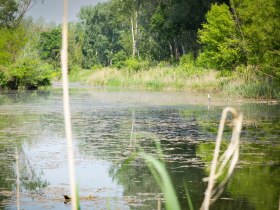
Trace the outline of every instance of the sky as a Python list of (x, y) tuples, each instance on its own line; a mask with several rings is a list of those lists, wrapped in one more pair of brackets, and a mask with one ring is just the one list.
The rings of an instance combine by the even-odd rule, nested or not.
[[(53, 22), (60, 23), (62, 22), (63, 6), (63, 0), (44, 0), (44, 3), (39, 2), (27, 12), (26, 16), (32, 16), (35, 20), (39, 18), (39, 17), (43, 17), (44, 18), (46, 22)], [(88, 5), (95, 5), (100, 2), (104, 2), (108, 0), (68, 0), (69, 2), (69, 14), (68, 12), (69, 17), (69, 21), (73, 21), (77, 20), (77, 15), (81, 7), (81, 6)]]

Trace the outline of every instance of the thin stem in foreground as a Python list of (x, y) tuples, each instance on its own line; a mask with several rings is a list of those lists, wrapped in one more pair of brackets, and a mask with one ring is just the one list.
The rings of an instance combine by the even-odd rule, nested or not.
[(64, 14), (63, 18), (62, 39), (62, 43), (61, 62), (62, 66), (63, 88), (63, 101), (64, 113), (65, 129), (67, 141), (68, 161), (69, 172), (70, 182), (71, 193), (72, 207), (73, 210), (77, 210), (78, 209), (76, 191), (77, 193), (76, 187), (75, 168), (74, 157), (73, 146), (72, 135), (71, 120), (70, 113), (69, 94), (68, 73), (68, 0), (64, 0)]

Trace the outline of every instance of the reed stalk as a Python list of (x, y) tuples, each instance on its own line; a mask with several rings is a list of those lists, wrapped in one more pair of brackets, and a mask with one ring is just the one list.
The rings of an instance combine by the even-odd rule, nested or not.
[[(242, 113), (238, 113), (234, 108), (228, 107), (223, 110), (222, 116), (219, 127), (213, 158), (211, 166), (210, 174), (208, 178), (204, 179), (204, 181), (208, 181), (208, 186), (205, 193), (205, 197), (200, 210), (208, 210), (211, 204), (217, 200), (222, 193), (227, 182), (231, 176), (236, 165), (238, 161), (239, 155), (239, 146), (240, 136), (242, 125), (243, 116)], [(229, 145), (225, 152), (219, 157), (221, 143), (225, 124), (228, 113), (231, 113), (233, 117), (233, 130), (231, 140)], [(217, 180), (224, 172), (227, 165), (229, 165), (228, 170), (226, 176), (219, 185), (215, 187)]]
[(78, 208), (78, 203), (76, 193), (77, 192), (76, 187), (75, 168), (74, 157), (73, 146), (72, 135), (71, 120), (70, 113), (69, 94), (68, 71), (68, 0), (64, 0), (64, 13), (63, 17), (62, 34), (62, 41), (61, 62), (62, 68), (63, 90), (63, 98), (64, 116), (65, 128), (67, 143), (68, 159), (69, 175), (70, 179), (71, 197), (71, 202), (72, 208), (73, 210), (77, 210)]

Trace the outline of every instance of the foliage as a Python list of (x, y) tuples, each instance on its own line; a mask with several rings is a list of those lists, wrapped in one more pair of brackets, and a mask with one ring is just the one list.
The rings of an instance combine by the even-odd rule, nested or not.
[(16, 12), (18, 11), (17, 2), (14, 0), (0, 0), (0, 27), (11, 27), (13, 24), (16, 18)]
[(237, 36), (237, 30), (236, 32), (235, 22), (231, 14), (228, 6), (224, 4), (220, 5), (214, 4), (211, 9), (206, 15), (207, 23), (203, 24), (203, 29), (198, 31), (200, 41), (203, 46), (203, 52), (199, 55), (198, 59), (198, 63), (204, 66), (209, 68), (224, 69), (232, 69), (239, 64), (242, 60), (244, 56), (242, 52), (241, 46), (239, 46), (239, 40)]
[[(69, 23), (69, 46), (68, 50), (69, 56), (68, 62), (70, 71), (77, 71), (82, 68), (91, 69), (100, 69), (109, 66), (126, 70), (121, 72), (114, 71), (115, 78), (107, 72), (99, 71), (98, 83), (125, 86), (137, 86), (162, 89), (174, 88), (179, 89), (196, 89), (203, 90), (207, 87), (213, 90), (234, 90), (242, 95), (260, 97), (268, 96), (276, 98), (280, 95), (278, 89), (280, 81), (280, 37), (279, 4), (278, 0), (268, 0), (264, 2), (260, 0), (210, 0), (204, 1), (182, 0), (161, 1), (147, 0), (112, 0), (92, 6), (83, 6), (78, 15), (80, 19), (77, 23)], [(32, 58), (41, 63), (40, 59), (57, 69), (60, 65), (61, 34), (60, 29), (51, 24), (47, 24), (41, 19), (34, 21), (30, 18), (22, 18), (28, 9), (42, 0), (0, 0), (0, 62), (1, 74), (0, 79), (1, 87), (5, 86), (10, 66), (21, 65), (21, 61)], [(100, 78), (101, 72), (105, 74), (104, 80)], [(236, 84), (240, 84), (242, 88), (238, 88)], [(214, 70), (219, 70), (218, 75)], [(210, 76), (208, 81), (206, 75)]]
[(2, 89), (11, 89), (16, 90), (20, 88), (31, 89), (36, 89), (41, 86), (46, 86), (50, 85), (51, 79), (51, 72), (52, 68), (48, 63), (42, 62), (39, 56), (39, 52), (38, 48), (40, 37), (40, 28), (36, 26), (32, 19), (27, 19), (23, 21), (22, 20), (22, 24), (12, 28), (0, 27), (0, 50), (0, 85)]
[(92, 6), (82, 7), (79, 16), (82, 24), (81, 28), (83, 31), (83, 41), (82, 45), (83, 59), (83, 68), (90, 68), (95, 64), (99, 63), (105, 66), (112, 65), (113, 55), (118, 51), (122, 49), (118, 43), (119, 35), (119, 26), (114, 24), (114, 11), (111, 10), (111, 5), (108, 3), (102, 3), (104, 4), (99, 4), (94, 7)]
[(79, 24), (69, 24), (68, 31), (68, 59), (69, 71), (71, 71), (82, 67), (82, 58), (83, 60), (82, 47), (83, 38), (82, 34), (81, 25)]
[(195, 62), (194, 57), (192, 53), (189, 53), (184, 55), (180, 58), (179, 63), (182, 68), (187, 70), (191, 69), (195, 67)]
[(118, 68), (121, 68), (125, 66), (125, 61), (127, 57), (127, 56), (124, 50), (120, 50), (122, 51), (119, 51), (115, 54), (114, 55), (112, 59), (113, 63), (113, 67), (114, 66)]
[(149, 62), (147, 61), (140, 61), (134, 58), (130, 58), (132, 59), (127, 59), (124, 64), (127, 70), (134, 72), (136, 72), (142, 70), (147, 70), (149, 67)]
[(74, 82), (81, 82), (89, 85), (100, 86), (111, 86), (130, 87), (134, 87), (150, 89), (155, 90), (185, 90), (216, 91), (222, 89), (222, 85), (224, 81), (224, 78), (216, 78), (217, 73), (212, 70), (207, 70), (199, 69), (199, 75), (195, 74), (195, 70), (188, 71), (184, 70), (179, 67), (151, 67), (146, 70), (137, 71), (125, 70), (127, 69), (122, 70), (111, 68), (103, 68), (96, 71), (82, 70), (75, 72), (71, 72), (70, 76), (70, 80)]
[(279, 11), (280, 9), (280, 5), (278, 0), (269, 0), (265, 1), (257, 0), (256, 1), (250, 0), (238, 1), (240, 0), (232, 0), (232, 5), (236, 5), (236, 11), (237, 15), (240, 20), (241, 29), (240, 29), (243, 35), (246, 46), (246, 50), (248, 54), (248, 60), (249, 64), (254, 65), (259, 65), (263, 71), (273, 76), (280, 78), (280, 36), (279, 38), (280, 30), (280, 15)]
[(6, 70), (7, 71), (5, 66), (0, 66), (0, 88), (2, 88), (3, 89), (7, 84), (8, 79), (7, 78), (5, 74)]
[(61, 41), (61, 30), (56, 28), (50, 31), (42, 32), (40, 37), (39, 46), (39, 54), (42, 60), (44, 60), (52, 64), (54, 67), (58, 67), (60, 65), (60, 61)]
[(44, 0), (0, 0), (0, 27), (15, 28), (19, 27), (22, 21), (24, 16), (28, 10), (40, 1), (43, 3)]
[(14, 29), (10, 29), (3, 27), (4, 28), (0, 28), (0, 65), (8, 65), (14, 62), (20, 51), (24, 46), (27, 40), (26, 39), (26, 31), (21, 27)]
[[(114, 55), (123, 50), (126, 55), (135, 58), (145, 60), (155, 60), (159, 61), (164, 60), (179, 61), (179, 57), (186, 53), (190, 52), (196, 55), (198, 51), (199, 46), (197, 42), (197, 31), (203, 21), (212, 1), (200, 2), (187, 1), (179, 0), (175, 1), (129, 0), (113, 0), (108, 2), (99, 4), (95, 6), (86, 6), (82, 8), (79, 14), (83, 31), (83, 68), (89, 68), (96, 63), (100, 63), (104, 66), (109, 66), (113, 64)], [(224, 0), (212, 0), (215, 2), (229, 2)]]
[(6, 76), (7, 83), (6, 85), (9, 89), (16, 90), (19, 88), (25, 88), (29, 90), (33, 90), (36, 89), (41, 86), (49, 86), (51, 82), (51, 77), (50, 79), (51, 71), (51, 66), (47, 64), (40, 61), (39, 59), (25, 58), (10, 66), (9, 67), (9, 71), (5, 72)]

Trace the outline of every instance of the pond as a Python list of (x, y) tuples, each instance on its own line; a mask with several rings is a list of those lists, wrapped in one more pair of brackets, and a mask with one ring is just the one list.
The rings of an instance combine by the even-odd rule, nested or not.
[[(280, 179), (280, 105), (227, 98), (217, 95), (212, 95), (210, 107), (205, 93), (165, 92), (153, 92), (138, 90), (120, 90), (84, 87), (72, 86), (70, 91), (76, 170), (79, 195), (82, 209), (164, 209), (163, 197), (157, 184), (143, 160), (139, 159), (130, 162), (126, 161), (139, 147), (151, 154), (155, 154), (155, 138), (160, 140), (167, 168), (179, 198), (182, 209), (189, 209), (185, 191), (185, 183), (195, 209), (199, 209), (203, 199), (206, 186), (202, 179), (207, 176), (207, 167), (211, 160), (216, 136), (222, 109), (226, 106), (233, 106), (244, 113), (244, 118), (240, 149), (240, 159), (234, 174), (221, 197), (213, 205), (210, 209), (242, 209), (277, 210), (279, 203)], [(18, 200), (22, 209), (71, 209), (71, 203), (64, 203), (63, 194), (69, 194), (67, 148), (64, 131), (62, 91), (59, 87), (45, 92), (11, 92), (0, 95), (0, 209), (16, 209)], [(230, 129), (226, 129), (225, 139), (230, 133)], [(17, 172), (19, 176), (19, 187), (17, 187)], [(17, 189), (19, 189), (19, 199), (17, 199)], [(15, 163), (18, 155), (18, 164)]]

